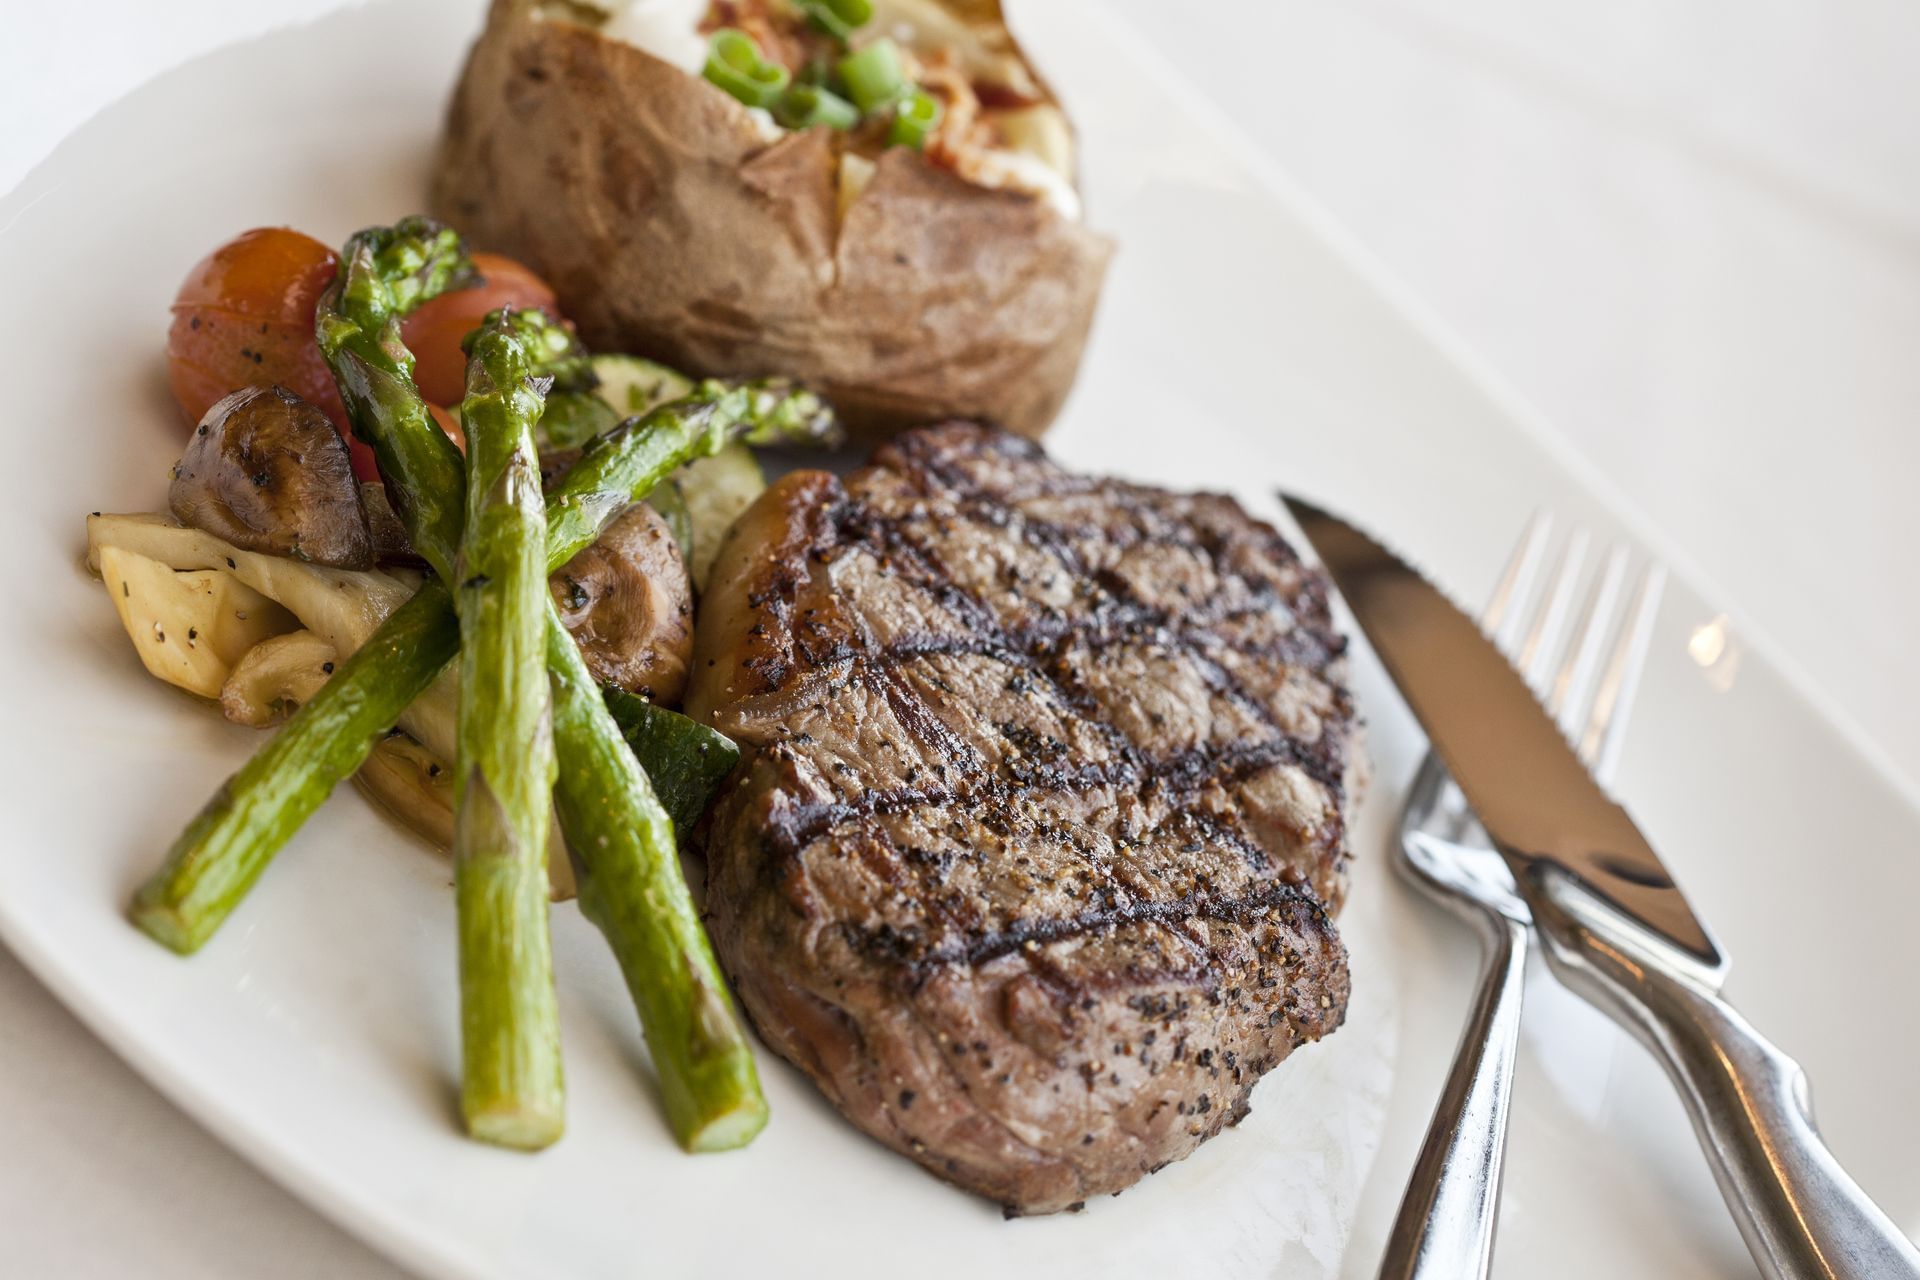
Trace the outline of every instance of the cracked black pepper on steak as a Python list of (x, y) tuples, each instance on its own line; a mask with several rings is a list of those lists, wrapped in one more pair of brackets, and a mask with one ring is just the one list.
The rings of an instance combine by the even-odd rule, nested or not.
[(905, 434), (844, 482), (823, 472), (795, 472), (774, 485), (733, 529), (703, 603), (689, 708), (737, 739), (746, 753), (708, 828), (709, 907), (716, 946), (759, 1032), (865, 1131), (944, 1178), (1026, 1214), (1055, 1211), (1130, 1185), (1245, 1115), (1253, 1083), (1294, 1049), (1339, 1027), (1349, 995), (1346, 955), (1330, 918), (1345, 892), (1347, 778), (1356, 727), (1324, 581), (1271, 529), (1222, 496), (1178, 494), (1067, 473), (1029, 441), (967, 423)]

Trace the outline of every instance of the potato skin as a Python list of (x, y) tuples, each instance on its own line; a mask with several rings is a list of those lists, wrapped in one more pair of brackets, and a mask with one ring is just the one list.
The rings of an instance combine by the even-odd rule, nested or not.
[(982, 189), (899, 147), (884, 153), (867, 188), (840, 223), (836, 214), (837, 157), (824, 127), (764, 142), (747, 111), (721, 91), (642, 50), (565, 21), (534, 16), (532, 0), (496, 0), (456, 90), (435, 168), (431, 207), (481, 246), (514, 255), (541, 271), (590, 346), (645, 354), (705, 375), (787, 374), (819, 386), (855, 430), (872, 437), (933, 419), (971, 416), (1037, 437), (1056, 416), (1075, 376), (1112, 243), (1021, 192)]

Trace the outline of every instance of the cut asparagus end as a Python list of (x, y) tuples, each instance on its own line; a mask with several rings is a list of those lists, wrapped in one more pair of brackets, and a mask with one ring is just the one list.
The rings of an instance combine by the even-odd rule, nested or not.
[(685, 1136), (684, 1148), (691, 1153), (709, 1153), (736, 1150), (749, 1144), (765, 1126), (768, 1118), (768, 1109), (763, 1098), (756, 1094), (742, 1099), (733, 1110), (713, 1116), (704, 1124)]
[[(151, 880), (129, 908), (129, 920), (149, 937), (176, 953), (184, 956), (193, 954), (213, 931), (211, 927), (196, 930), (186, 915), (174, 904), (161, 900), (149, 900), (149, 890), (157, 889), (164, 893), (164, 886)], [(152, 897), (159, 899), (158, 892)]]
[(514, 1150), (537, 1151), (551, 1145), (563, 1135), (565, 1126), (564, 1105), (561, 1099), (535, 1101), (513, 1098), (496, 1098), (479, 1101), (463, 1098), (463, 1112), (468, 1133), (477, 1140)]
[(739, 1020), (723, 989), (703, 976), (712, 963), (693, 953), (683, 953), (682, 960), (692, 994), (687, 1052), (687, 1105), (675, 1105), (676, 1099), (669, 1093), (669, 1109), (685, 1150), (695, 1153), (735, 1150), (748, 1144), (765, 1126), (769, 1113), (759, 1082), (753, 1052)]
[(521, 846), (524, 834), (515, 830), (493, 790), (476, 769), (456, 814), (454, 845), (462, 1035), (461, 1111), (471, 1134), (482, 1141), (535, 1150), (557, 1139), (564, 1127), (564, 1077), (549, 950), (543, 865)]
[(138, 890), (129, 909), (129, 919), (150, 937), (179, 954), (191, 955), (213, 935), (245, 894), (264, 863), (221, 856), (225, 851), (219, 837), (238, 808), (233, 778), (227, 780), (171, 847), (167, 861)]

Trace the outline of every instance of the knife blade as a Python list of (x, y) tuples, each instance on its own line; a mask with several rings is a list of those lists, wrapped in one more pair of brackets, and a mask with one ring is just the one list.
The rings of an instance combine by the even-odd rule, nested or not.
[(1473, 620), (1408, 563), (1353, 525), (1300, 498), (1281, 495), (1435, 749), (1530, 900), (1538, 890), (1540, 868), (1562, 870), (1686, 957), (1694, 977), (1716, 986), (1725, 969), (1725, 958), (1660, 858), (1629, 816), (1596, 782), (1523, 677)]

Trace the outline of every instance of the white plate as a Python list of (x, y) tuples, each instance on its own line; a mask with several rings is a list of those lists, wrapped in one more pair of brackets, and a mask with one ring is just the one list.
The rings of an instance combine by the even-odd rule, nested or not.
[[(568, 908), (555, 917), (571, 1090), (570, 1135), (538, 1158), (491, 1150), (461, 1139), (452, 1120), (453, 947), (444, 869), (345, 795), (300, 835), (220, 937), (190, 963), (172, 958), (122, 922), (120, 908), (182, 822), (258, 741), (144, 677), (99, 587), (77, 568), (85, 511), (155, 507), (180, 441), (159, 370), (166, 303), (188, 264), (239, 227), (292, 222), (329, 240), (416, 208), (442, 100), (478, 14), (471, 0), (378, 4), (210, 56), (159, 79), (79, 131), (0, 208), (0, 348), (10, 353), (7, 410), (15, 457), (0, 523), (19, 589), (0, 648), (10, 820), (0, 860), (0, 932), (41, 978), (170, 1096), (299, 1194), (423, 1273), (479, 1277), (796, 1274), (963, 1276), (1003, 1273), (1235, 1276), (1369, 1274), (1457, 1031), (1473, 961), (1465, 937), (1388, 874), (1384, 840), (1420, 743), (1370, 659), (1357, 668), (1378, 773), (1354, 835), (1360, 866), (1343, 929), (1354, 956), (1355, 996), (1347, 1028), (1273, 1072), (1239, 1130), (1085, 1214), (1012, 1223), (856, 1135), (789, 1069), (764, 1062), (775, 1120), (749, 1153), (693, 1159), (677, 1153), (655, 1113), (634, 1017), (596, 934)], [(1267, 512), (1266, 487), (1283, 482), (1367, 517), (1475, 599), (1531, 510), (1543, 504), (1630, 539), (1632, 522), (1275, 175), (1265, 172), (1092, 0), (1025, 6), (1025, 31), (1083, 119), (1093, 214), (1123, 242), (1081, 387), (1052, 443), (1069, 462), (1179, 485), (1227, 487)], [(1920, 936), (1907, 918), (1920, 893), (1920, 810), (1737, 635), (1703, 668), (1687, 644), (1718, 612), (1683, 582), (1669, 590), (1620, 786), (1738, 962), (1730, 994), (1812, 1073), (1824, 1127), (1840, 1157), (1908, 1230), (1920, 1227), (1920, 1133), (1911, 1066), (1920, 1047)], [(1693, 1275), (1748, 1269), (1674, 1099), (1640, 1050), (1543, 979), (1532, 987), (1498, 1264), (1509, 1276)]]

